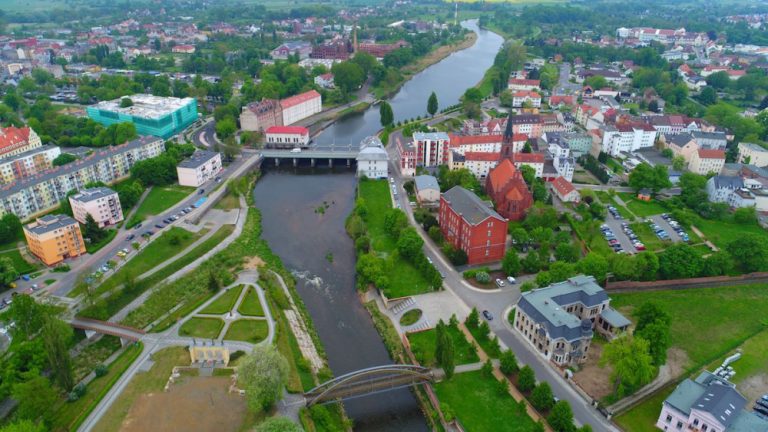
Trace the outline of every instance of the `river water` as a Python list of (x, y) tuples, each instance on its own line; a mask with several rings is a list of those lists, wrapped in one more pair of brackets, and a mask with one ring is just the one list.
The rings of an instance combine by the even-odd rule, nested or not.
[[(461, 22), (462, 26), (477, 33), (478, 37), (474, 45), (467, 49), (453, 53), (438, 63), (429, 67), (416, 75), (401, 87), (397, 94), (390, 101), (396, 122), (426, 115), (427, 100), (432, 91), (437, 93), (440, 109), (456, 104), (467, 89), (479, 82), (485, 72), (493, 63), (494, 58), (503, 42), (503, 38), (495, 33), (478, 28), (476, 20)], [(313, 139), (319, 145), (327, 145), (335, 143), (346, 146), (351, 143), (356, 145), (365, 137), (375, 134), (381, 127), (378, 106), (374, 106), (362, 113), (333, 124)]]
[[(311, 315), (327, 354), (330, 368), (336, 376), (367, 367), (388, 364), (392, 362), (367, 312), (359, 300), (355, 286), (355, 246), (344, 230), (344, 221), (354, 206), (356, 183), (353, 169), (274, 169), (270, 168), (256, 184), (254, 192), (256, 205), (262, 212), (263, 235), (272, 249), (295, 274), (297, 282), (297, 289)], [(478, 29), (474, 22), (464, 22), (464, 26), (479, 32), (478, 40), (472, 47), (453, 54), (413, 77), (391, 101), (397, 120), (425, 114), (428, 95), (435, 90), (442, 106), (454, 104), (465, 90), (478, 82), (491, 63), (502, 42), (498, 35)], [(390, 432), (402, 431), (417, 432), (430, 430), (414, 397), (409, 390), (397, 390), (345, 402), (346, 413), (353, 419), (356, 431)], [(355, 143), (379, 130), (378, 108), (374, 107), (363, 114), (341, 121), (325, 131), (321, 136)], [(322, 205), (324, 212), (316, 211)]]

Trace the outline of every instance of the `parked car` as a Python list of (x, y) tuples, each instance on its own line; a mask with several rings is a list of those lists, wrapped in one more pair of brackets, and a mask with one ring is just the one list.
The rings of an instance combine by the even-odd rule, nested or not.
[(127, 237), (127, 241), (132, 241), (135, 237), (136, 236), (132, 234)]
[(483, 310), (482, 314), (486, 320), (491, 321), (493, 320), (493, 315), (487, 310)]
[(156, 226), (155, 227), (159, 229), (165, 228), (164, 227), (164, 225), (159, 223), (154, 225)]
[(496, 279), (495, 282), (498, 287), (503, 287), (505, 285), (504, 281), (500, 279)]
[(514, 277), (510, 276), (509, 277), (508, 275), (507, 280), (510, 284), (516, 284), (516, 279)]

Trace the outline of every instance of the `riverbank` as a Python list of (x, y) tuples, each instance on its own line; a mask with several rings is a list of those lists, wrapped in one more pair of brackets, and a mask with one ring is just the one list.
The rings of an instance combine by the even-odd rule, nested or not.
[(441, 46), (419, 59), (414, 63), (407, 65), (401, 69), (402, 79), (394, 85), (385, 87), (373, 87), (371, 91), (374, 95), (376, 99), (388, 99), (400, 90), (403, 85), (409, 81), (411, 77), (446, 58), (455, 52), (463, 50), (472, 46), (477, 40), (478, 36), (476, 32), (472, 31), (465, 34), (465, 39), (461, 42), (454, 44)]

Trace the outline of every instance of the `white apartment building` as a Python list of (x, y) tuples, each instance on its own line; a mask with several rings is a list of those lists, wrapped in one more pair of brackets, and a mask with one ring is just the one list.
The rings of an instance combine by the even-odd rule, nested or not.
[(464, 154), (464, 163), (463, 168), (468, 169), (477, 179), (485, 179), (490, 171), (498, 164), (500, 157), (500, 153), (474, 152), (468, 152)]
[(643, 148), (652, 147), (656, 140), (657, 132), (653, 126), (642, 123), (629, 125), (625, 124), (619, 124), (615, 126), (606, 126), (603, 135), (602, 150), (612, 156), (618, 156), (622, 153), (630, 153)]
[[(502, 147), (503, 135), (475, 135), (471, 136), (457, 135), (450, 134), (449, 139), (450, 137), (450, 149), (458, 153), (463, 155), (469, 152), (500, 153)], [(524, 137), (523, 144), (526, 138), (528, 137)]]
[(310, 139), (308, 128), (297, 126), (270, 126), (265, 132), (265, 142), (266, 146), (272, 148), (304, 148), (308, 147)]
[(527, 102), (531, 107), (535, 108), (539, 108), (541, 105), (541, 97), (537, 92), (531, 91), (521, 90), (513, 93), (513, 99), (512, 106), (518, 108), (522, 107)]
[(283, 125), (290, 125), (318, 113), (322, 111), (322, 97), (317, 91), (313, 90), (307, 92), (281, 100), (280, 104), (282, 108)]
[(445, 132), (435, 132), (429, 133), (417, 132), (413, 134), (413, 144), (416, 149), (417, 165), (427, 167), (443, 165), (448, 163), (450, 143), (450, 137)]
[(363, 139), (360, 146), (360, 151), (356, 159), (357, 163), (357, 174), (359, 178), (363, 176), (374, 179), (388, 177), (388, 155), (380, 139), (376, 136), (370, 136)]
[(105, 187), (98, 187), (96, 188), (85, 189), (70, 197), (69, 202), (72, 208), (74, 218), (81, 224), (85, 224), (88, 214), (97, 222), (100, 227), (116, 224), (124, 219), (119, 198), (117, 192)]
[(746, 163), (758, 166), (759, 167), (764, 167), (768, 166), (768, 149), (753, 143), (738, 143), (738, 161), (741, 163)]
[(180, 185), (185, 186), (197, 187), (214, 178), (222, 169), (222, 163), (220, 153), (202, 150), (198, 150), (189, 158), (181, 162), (177, 167), (177, 172)]

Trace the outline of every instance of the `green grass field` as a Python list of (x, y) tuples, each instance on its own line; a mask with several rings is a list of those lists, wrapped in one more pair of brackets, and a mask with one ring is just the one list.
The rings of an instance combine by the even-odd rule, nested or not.
[(117, 233), (117, 229), (110, 229), (106, 231), (107, 235), (100, 241), (96, 243), (87, 244), (86, 249), (87, 253), (91, 254), (95, 253), (104, 247), (112, 241), (115, 237)]
[(134, 225), (139, 221), (144, 220), (147, 216), (159, 214), (175, 205), (195, 190), (195, 188), (175, 185), (160, 187), (153, 187), (152, 189), (136, 211), (131, 220), (127, 224), (128, 228)]
[(495, 379), (484, 375), (481, 371), (470, 372), (457, 374), (450, 380), (437, 383), (435, 389), (443, 411), (448, 407), (453, 412), (467, 432), (483, 432), (487, 431), (504, 432), (526, 432), (535, 430), (535, 423), (527, 414), (524, 407), (517, 403), (510, 394), (501, 392)]
[(21, 274), (27, 274), (33, 272), (40, 267), (27, 262), (21, 255), (18, 249), (7, 252), (0, 253), (0, 257), (6, 257), (10, 259), (13, 263), (14, 268)]
[(199, 313), (206, 314), (213, 314), (220, 315), (229, 312), (234, 306), (242, 290), (243, 286), (242, 285), (231, 288), (221, 295), (214, 301)]
[(265, 314), (257, 293), (255, 289), (251, 287), (248, 287), (248, 291), (238, 309), (239, 313), (246, 316), (264, 316)]
[(182, 336), (196, 337), (208, 339), (216, 339), (224, 326), (224, 322), (220, 318), (197, 317), (187, 320), (179, 329), (179, 335)]
[[(701, 218), (693, 224), (704, 234), (704, 236), (710, 241), (720, 248), (724, 248), (730, 242), (741, 234), (751, 233), (762, 237), (764, 241), (768, 241), (768, 232), (764, 229), (757, 225), (744, 225), (725, 221), (711, 220), (706, 220)], [(687, 230), (692, 235), (692, 230)]]
[[(743, 356), (732, 365), (737, 373), (731, 380), (738, 384), (755, 375), (768, 373), (768, 364), (766, 361), (766, 353), (768, 353), (768, 330), (765, 330), (746, 340), (740, 348)], [(734, 353), (728, 352), (709, 365), (708, 370), (713, 370), (720, 366), (725, 358)]]
[[(360, 197), (365, 201), (368, 211), (366, 218), (366, 223), (372, 246), (375, 251), (389, 254), (395, 250), (396, 242), (384, 230), (384, 217), (387, 211), (392, 208), (391, 199), (387, 180), (368, 180), (359, 183)], [(395, 298), (424, 293), (432, 291), (429, 284), (422, 274), (410, 263), (398, 257), (392, 266), (396, 271), (397, 277), (390, 277), (390, 286), (384, 291), (389, 298)]]
[(655, 423), (659, 416), (663, 402), (674, 390), (677, 385), (671, 385), (635, 406), (630, 410), (621, 414), (614, 419), (617, 424), (626, 432), (656, 432), (660, 429), (655, 428)]
[(631, 224), (630, 226), (641, 241), (649, 251), (656, 251), (662, 248), (665, 248), (673, 243), (670, 241), (662, 241), (651, 229), (649, 224), (643, 221)]
[[(411, 345), (411, 349), (419, 363), (426, 366), (435, 366), (436, 332), (435, 328), (421, 332), (408, 334), (408, 338)], [(454, 343), (455, 364), (457, 365), (474, 363), (480, 360), (473, 346), (467, 340), (458, 328), (449, 327), (448, 331)]]
[[(681, 348), (686, 352), (689, 359), (687, 366), (697, 368), (705, 365), (724, 355), (749, 338), (766, 328), (766, 316), (768, 316), (768, 304), (765, 300), (766, 284), (757, 284), (715, 288), (612, 294), (612, 305), (624, 313), (626, 317), (631, 317), (631, 310), (647, 301), (653, 301), (659, 304), (672, 316), (671, 335), (671, 346)], [(718, 313), (712, 313), (714, 308)]]
[(629, 210), (637, 216), (640, 217), (646, 217), (661, 214), (669, 211), (655, 199), (648, 202), (636, 199), (635, 194), (624, 192), (616, 193), (626, 204)]
[(268, 326), (266, 321), (262, 320), (240, 319), (231, 324), (224, 338), (224, 339), (228, 340), (243, 341), (251, 343), (256, 343), (260, 342), (266, 338), (268, 334)]

